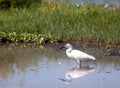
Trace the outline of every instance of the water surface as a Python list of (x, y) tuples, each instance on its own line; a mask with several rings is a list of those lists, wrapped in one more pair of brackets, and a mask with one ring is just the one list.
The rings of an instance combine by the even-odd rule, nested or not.
[(58, 45), (57, 44), (55, 48), (48, 46), (38, 46), (20, 45), (14, 46), (14, 44), (7, 44), (5, 45), (0, 45), (0, 88), (81, 88), (79, 87), (86, 88), (120, 88), (120, 56), (105, 56), (104, 52), (99, 48), (81, 48), (81, 50), (90, 54), (94, 55), (97, 59), (95, 62), (90, 62), (82, 63), (82, 65), (80, 68), (77, 64), (76, 61), (67, 58), (64, 50), (58, 50), (60, 49), (56, 47), (60, 45)]

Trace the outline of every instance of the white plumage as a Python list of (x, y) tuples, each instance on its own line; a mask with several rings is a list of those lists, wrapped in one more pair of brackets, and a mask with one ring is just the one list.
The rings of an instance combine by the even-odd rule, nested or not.
[(90, 55), (88, 55), (88, 54), (78, 50), (74, 49), (73, 49), (72, 45), (68, 43), (69, 44), (67, 44), (63, 47), (67, 48), (66, 53), (69, 58), (75, 58), (73, 59), (77, 60), (77, 61), (81, 66), (81, 61), (84, 61), (95, 60), (95, 57), (94, 57)]
[(84, 76), (90, 73), (90, 72), (94, 72), (95, 70), (95, 68), (88, 66), (80, 66), (81, 67), (78, 66), (73, 68), (72, 68), (66, 72), (66, 79), (58, 78), (63, 81), (67, 84), (70, 82), (72, 82), (72, 79), (76, 79)]
[(82, 66), (78, 67), (77, 65), (77, 67), (70, 69), (66, 74), (66, 78), (68, 79), (75, 78), (73, 79), (81, 77), (88, 74), (89, 72), (93, 72), (95, 69), (96, 68), (92, 68), (89, 66)]

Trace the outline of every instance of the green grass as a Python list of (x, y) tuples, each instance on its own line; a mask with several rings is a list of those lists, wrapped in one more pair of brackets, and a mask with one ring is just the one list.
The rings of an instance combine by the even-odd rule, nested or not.
[[(23, 34), (32, 36), (37, 35), (43, 35), (45, 36), (45, 40), (46, 42), (46, 38), (50, 41), (48, 42), (53, 42), (58, 40), (69, 41), (79, 41), (93, 43), (102, 43), (106, 45), (113, 45), (120, 47), (120, 10), (117, 10), (112, 7), (108, 9), (104, 9), (103, 6), (104, 5), (89, 5), (85, 7), (79, 7), (76, 5), (71, 5), (63, 3), (52, 3), (54, 4), (48, 3), (44, 3), (38, 8), (34, 8), (28, 9), (30, 8), (17, 9), (3, 10), (0, 11), (0, 32), (6, 34), (4, 35), (4, 36), (0, 35), (0, 39), (4, 39), (11, 40), (11, 38), (6, 37), (5, 35), (11, 35), (9, 34), (14, 32), (17, 35), (15, 40), (18, 39), (17, 41), (20, 41), (20, 36)], [(42, 38), (38, 37), (37, 38), (35, 42), (40, 40)], [(30, 39), (34, 39), (34, 37), (33, 38)], [(35, 40), (30, 40), (33, 41)]]

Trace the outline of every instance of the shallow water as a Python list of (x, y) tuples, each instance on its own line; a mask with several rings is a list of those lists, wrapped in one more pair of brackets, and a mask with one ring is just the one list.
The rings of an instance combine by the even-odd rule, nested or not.
[(82, 67), (77, 66), (77, 65), (76, 61), (67, 58), (64, 50), (60, 50), (57, 46), (54, 48), (50, 46), (44, 46), (46, 47), (41, 46), (37, 47), (35, 46), (23, 45), (19, 45), (15, 46), (11, 44), (5, 45), (0, 45), (0, 88), (78, 88), (82, 87), (83, 88), (119, 88), (120, 86), (120, 56), (105, 56), (101, 49), (99, 48), (82, 48), (82, 50), (90, 54), (94, 55), (97, 59), (95, 62), (90, 62), (82, 63)]

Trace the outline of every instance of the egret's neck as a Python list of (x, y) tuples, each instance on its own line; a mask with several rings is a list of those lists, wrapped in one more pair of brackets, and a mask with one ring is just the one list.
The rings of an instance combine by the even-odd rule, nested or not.
[(66, 53), (69, 58), (73, 58), (73, 55), (71, 54), (72, 50), (72, 48), (68, 48), (66, 51)]
[(65, 51), (68, 53), (71, 53), (72, 49), (73, 48), (69, 48)]

